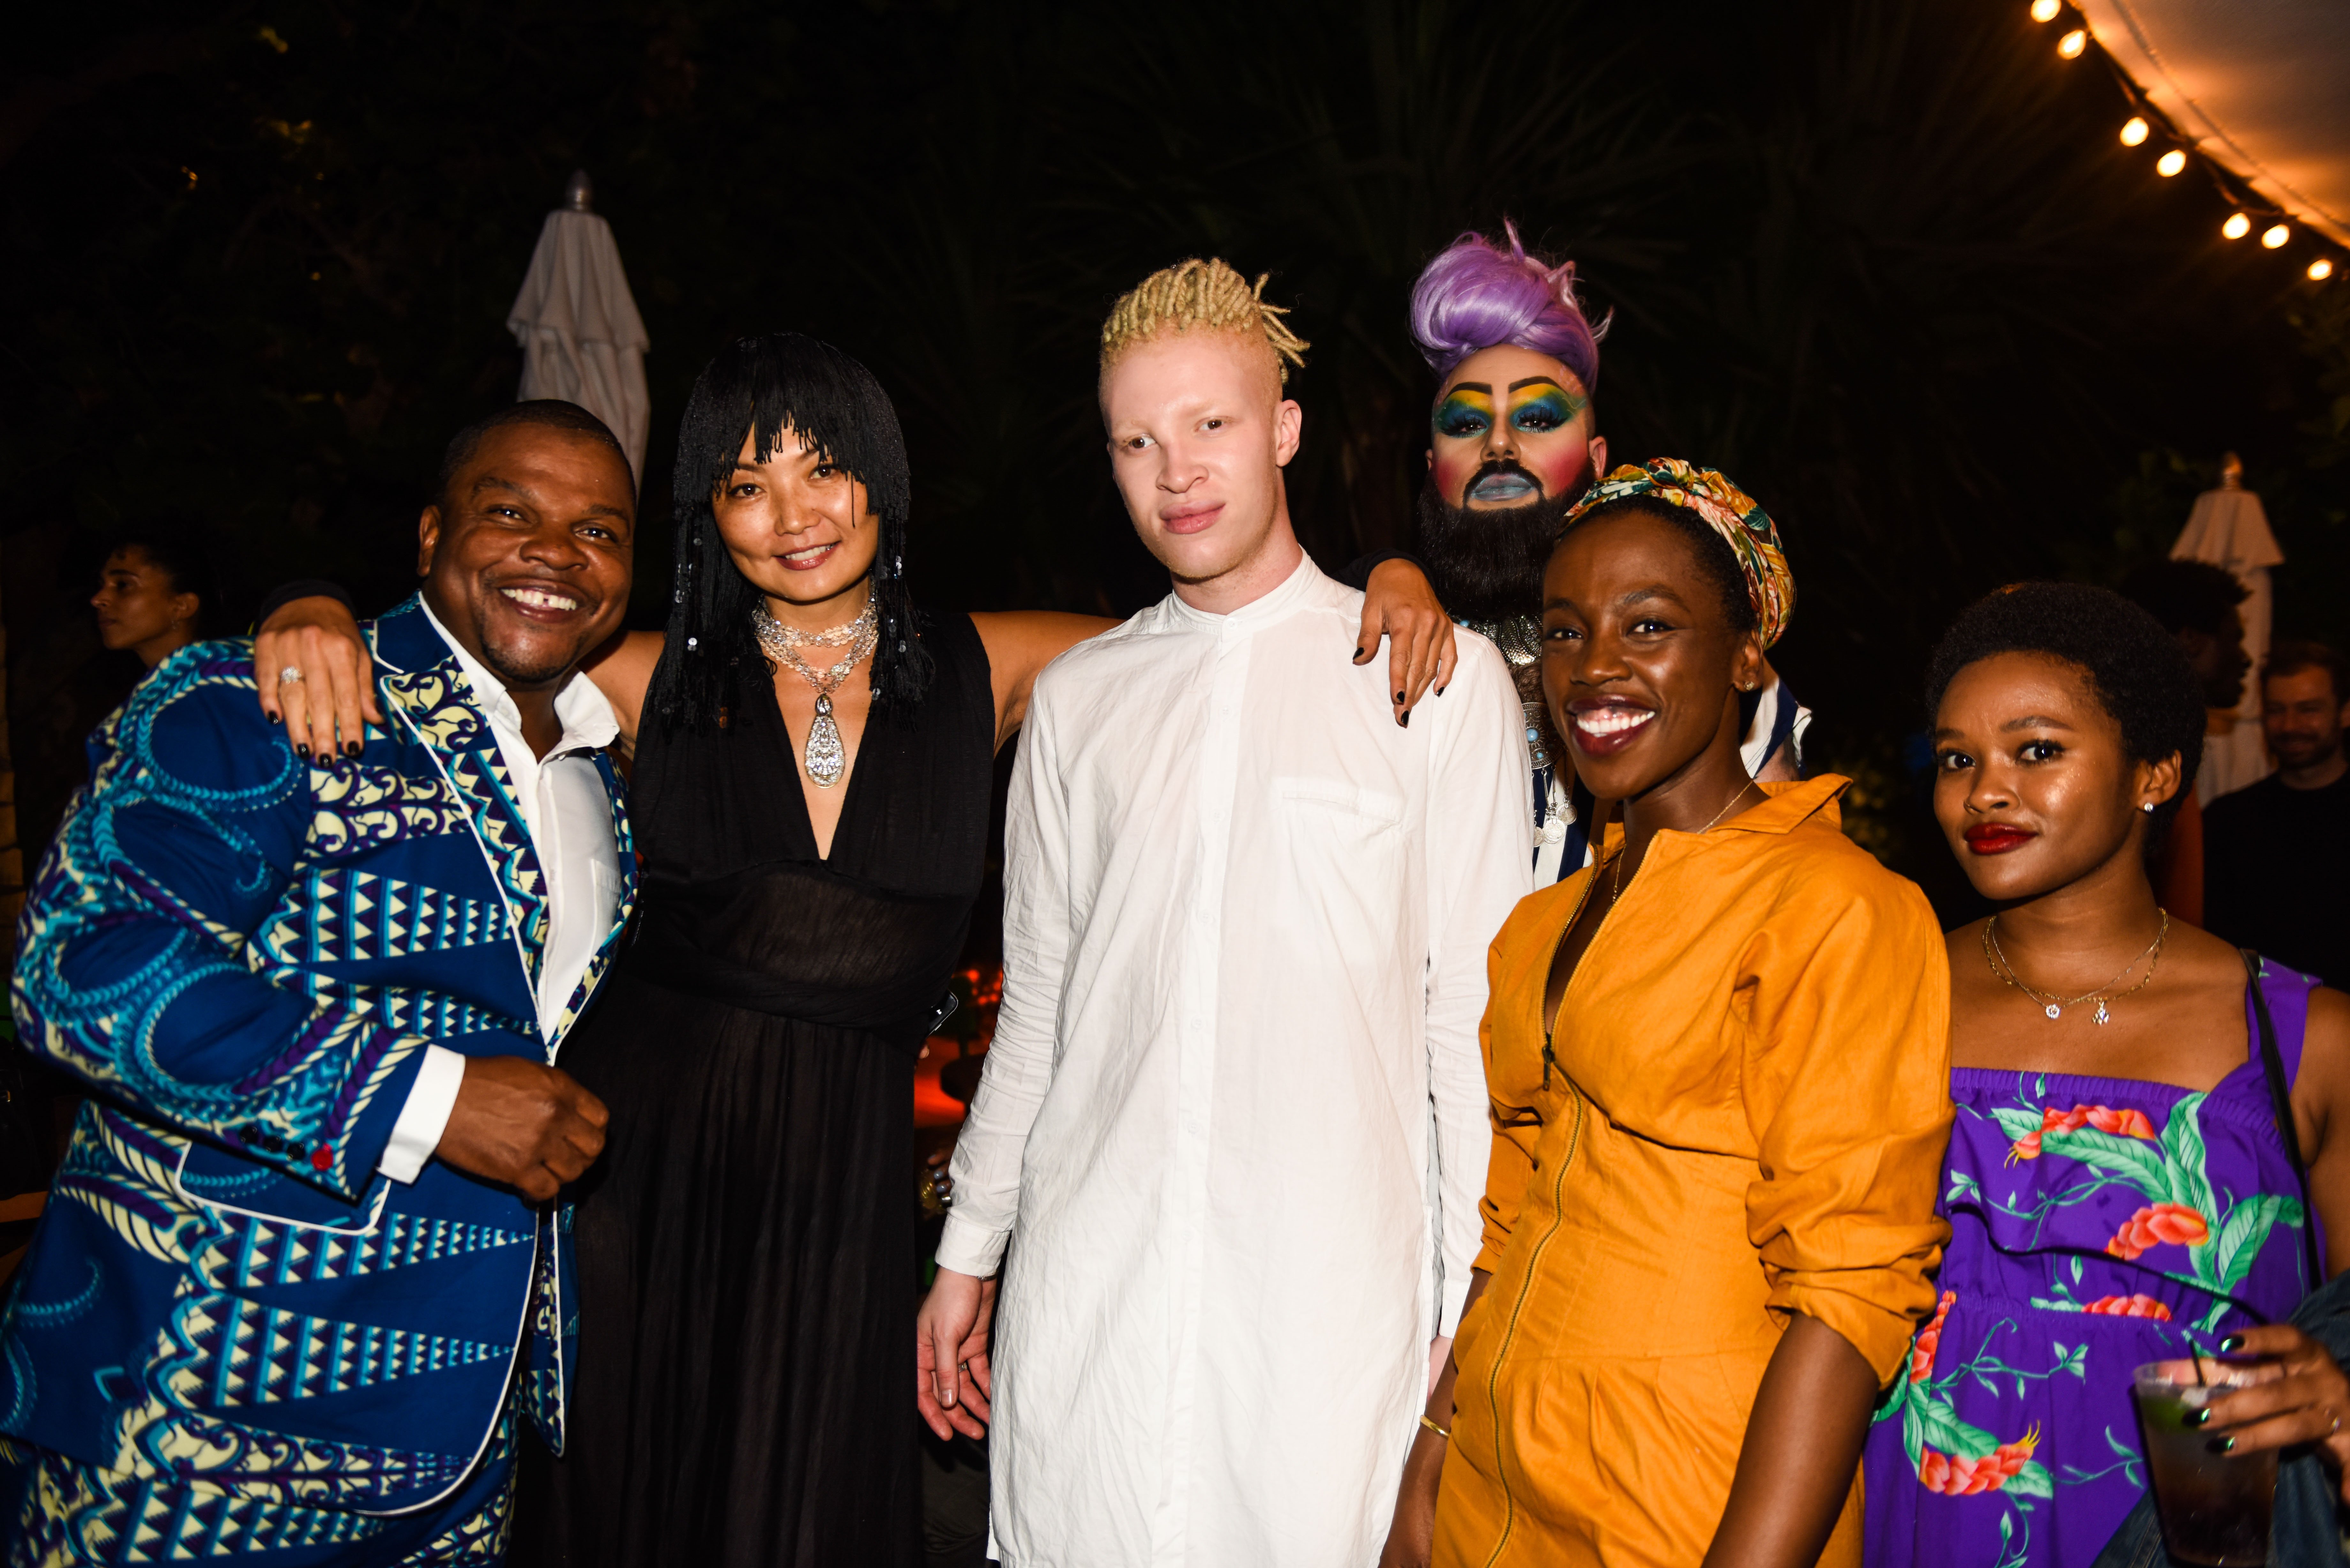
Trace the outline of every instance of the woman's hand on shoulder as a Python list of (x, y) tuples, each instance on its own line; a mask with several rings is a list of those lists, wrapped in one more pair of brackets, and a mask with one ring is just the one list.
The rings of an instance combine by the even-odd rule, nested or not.
[(1109, 618), (1046, 611), (972, 612), (970, 617), (989, 659), (996, 718), (996, 746), (999, 751), (1021, 727), (1037, 674), (1055, 658), (1071, 648), (1121, 623)]
[(302, 757), (357, 754), (364, 742), (364, 722), (384, 722), (374, 691), (372, 657), (349, 608), (335, 598), (317, 595), (292, 600), (276, 609), (255, 633), (254, 660), (257, 699), (265, 716), (285, 725), (289, 742)]
[(1354, 662), (1360, 666), (1375, 657), (1382, 635), (1388, 640), (1388, 683), (1394, 714), (1399, 725), (1432, 684), (1440, 695), (1458, 665), (1453, 623), (1421, 569), (1409, 560), (1390, 559), (1373, 568), (1368, 578)]

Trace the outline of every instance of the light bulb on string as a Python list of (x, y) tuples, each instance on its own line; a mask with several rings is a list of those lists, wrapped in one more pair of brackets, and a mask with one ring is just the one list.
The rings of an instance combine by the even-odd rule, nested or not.
[(2223, 223), (2221, 231), (2225, 237), (2231, 240), (2241, 238), (2251, 231), (2251, 219), (2241, 212), (2230, 215)]
[(2186, 151), (2178, 149), (2172, 149), (2162, 155), (2157, 165), (2158, 173), (2166, 178), (2176, 176), (2185, 169), (2188, 161)]
[(2074, 28), (2064, 34), (2060, 39), (2058, 49), (2060, 56), (2068, 60), (2077, 58), (2085, 52), (2088, 39), (2087, 31), (2082, 28)]
[(2273, 250), (2281, 248), (2288, 243), (2291, 237), (2290, 226), (2279, 223), (2267, 230), (2262, 234), (2261, 243), (2264, 248)]
[(2313, 281), (2324, 281), (2333, 275), (2334, 265), (2330, 258), (2320, 257), (2311, 263), (2306, 270), (2306, 275)]
[(2150, 130), (2149, 123), (2142, 117), (2133, 117), (2126, 122), (2119, 134), (2121, 142), (2126, 147), (2137, 147), (2147, 140)]
[(2054, 20), (2061, 9), (2061, 0), (2033, 0), (2029, 12), (2035, 22), (2043, 24)]

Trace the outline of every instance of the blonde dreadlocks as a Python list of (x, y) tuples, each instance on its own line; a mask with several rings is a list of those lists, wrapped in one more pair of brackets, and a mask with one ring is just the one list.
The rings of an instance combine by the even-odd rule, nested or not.
[(1180, 332), (1195, 327), (1259, 336), (1274, 350), (1281, 381), (1285, 385), (1291, 365), (1302, 368), (1307, 344), (1281, 319), (1289, 310), (1263, 301), (1262, 296), (1270, 274), (1260, 275), (1253, 288), (1240, 273), (1220, 259), (1193, 258), (1156, 272), (1118, 300), (1102, 327), (1099, 365), (1105, 373), (1130, 348), (1168, 330)]

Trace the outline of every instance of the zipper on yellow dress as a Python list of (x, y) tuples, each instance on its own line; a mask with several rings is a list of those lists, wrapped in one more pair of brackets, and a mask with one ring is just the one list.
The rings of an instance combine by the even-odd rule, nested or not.
[(1525, 1302), (1539, 1270), (1541, 1260), (1564, 1220), (1560, 1207), (1564, 1180), (1577, 1153), (1584, 1117), (1584, 1098), (1571, 1079), (1566, 1085), (1575, 1100), (1575, 1114), (1564, 1151), (1554, 1177), (1551, 1225), (1534, 1246), (1510, 1314), (1503, 1337), (1496, 1348), (1487, 1381), (1488, 1404), (1494, 1437), (1495, 1476), (1504, 1496), (1505, 1511), (1502, 1532), (1485, 1564), (1489, 1568), (1498, 1562), (1514, 1528), (1514, 1497), (1507, 1480), (1503, 1429), (1498, 1408), (1498, 1377), (1513, 1341)]

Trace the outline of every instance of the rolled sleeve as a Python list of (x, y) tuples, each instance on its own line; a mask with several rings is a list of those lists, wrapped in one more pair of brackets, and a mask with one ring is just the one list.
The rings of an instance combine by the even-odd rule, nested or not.
[(1822, 900), (1823, 918), (1767, 925), (1751, 951), (1752, 1044), (1744, 1075), (1746, 1108), (1758, 1142), (1760, 1174), (1746, 1194), (1747, 1229), (1766, 1276), (1768, 1309), (1781, 1320), (1797, 1312), (1832, 1327), (1864, 1355), (1884, 1387), (1902, 1366), (1915, 1325), (1929, 1314), (1935, 1297), (1930, 1279), (1950, 1232), (1934, 1205), (1953, 1115), (1949, 1095), (1949, 969), (1944, 945), (1922, 895), (1907, 884), (1837, 889)]

